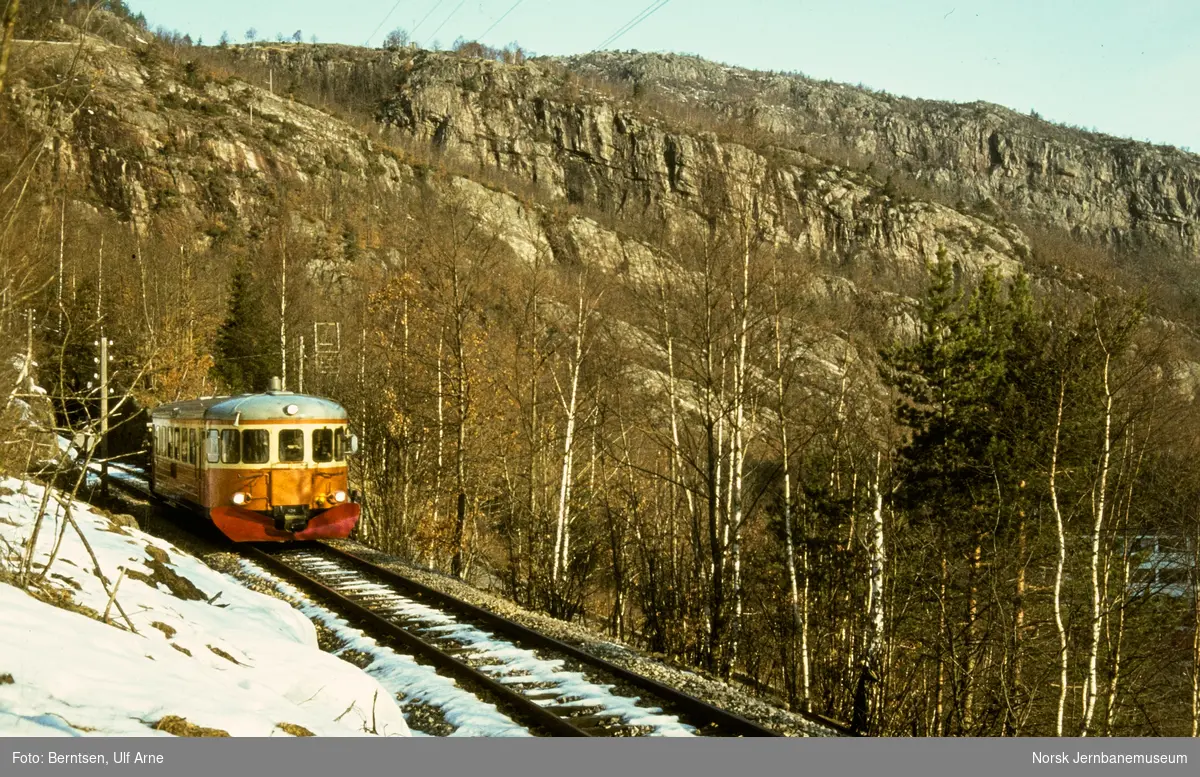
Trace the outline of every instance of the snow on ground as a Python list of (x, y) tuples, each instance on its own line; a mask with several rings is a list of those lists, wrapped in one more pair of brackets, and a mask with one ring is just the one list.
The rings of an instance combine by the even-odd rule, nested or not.
[(531, 736), (527, 729), (517, 724), (490, 704), (457, 686), (454, 680), (441, 676), (431, 667), (416, 663), (413, 658), (381, 645), (326, 608), (314, 603), (296, 588), (272, 575), (253, 563), (243, 560), (242, 567), (245, 573), (267, 581), (296, 605), (304, 615), (323, 624), (344, 644), (334, 655), (346, 651), (356, 651), (371, 657), (371, 663), (363, 669), (393, 694), (402, 694), (405, 698), (401, 706), (416, 701), (441, 709), (446, 721), (457, 728), (450, 736), (465, 737), (510, 737)]
[[(74, 530), (65, 525), (62, 508), (50, 498), (34, 555), (36, 577), (59, 542), (57, 555), (42, 583), (57, 589), (93, 615), (55, 607), (6, 582), (0, 582), (0, 735), (161, 735), (152, 726), (165, 719), (177, 719), (237, 736), (280, 736), (303, 729), (320, 736), (407, 735), (409, 731), (392, 693), (374, 678), (318, 648), (315, 627), (305, 616), (276, 599), (253, 592), (163, 541), (73, 503), (70, 513), (86, 536), (111, 587), (120, 578), (117, 599), (137, 633), (131, 632), (114, 605), (109, 625), (97, 619), (109, 601), (87, 550)], [(10, 580), (25, 550), (45, 490), (39, 485), (0, 478), (0, 581)]]

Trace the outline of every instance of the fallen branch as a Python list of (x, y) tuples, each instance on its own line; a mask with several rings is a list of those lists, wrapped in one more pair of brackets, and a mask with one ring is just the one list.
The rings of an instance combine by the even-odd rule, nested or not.
[(110, 593), (101, 569), (99, 561), (85, 535), (70, 513), (69, 504), (65, 512), (65, 518), (76, 531), (95, 566), (95, 572), (106, 594), (109, 594), (111, 601), (116, 607), (128, 626), (131, 632), (138, 634), (136, 629), (120, 604), (115, 597), (115, 590)]
[(103, 614), (103, 619), (105, 623), (109, 623), (109, 617), (112, 606), (114, 603), (117, 592), (125, 574), (125, 567), (119, 567), (119, 575), (114, 585)]

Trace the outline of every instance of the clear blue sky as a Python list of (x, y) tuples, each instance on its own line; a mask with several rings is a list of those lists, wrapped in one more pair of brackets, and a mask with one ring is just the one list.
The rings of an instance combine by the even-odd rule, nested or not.
[[(864, 85), (907, 96), (968, 102), (982, 98), (1024, 112), (1035, 108), (1043, 117), (1134, 139), (1200, 149), (1200, 0), (673, 0), (669, 1), (607, 48), (682, 52), (749, 68), (798, 71), (813, 77)], [(444, 48), (460, 36), (478, 40), (517, 0), (232, 0), (127, 0), (130, 7), (145, 14), (153, 28), (160, 25), (215, 43), (224, 30), (237, 42), (253, 26), (264, 39), (301, 30), (306, 40), (360, 44), (378, 45), (388, 30), (403, 26), (425, 47), (438, 40)], [(646, 0), (523, 0), (481, 40), (497, 47), (514, 40), (537, 54), (566, 54), (590, 51), (656, 1)]]

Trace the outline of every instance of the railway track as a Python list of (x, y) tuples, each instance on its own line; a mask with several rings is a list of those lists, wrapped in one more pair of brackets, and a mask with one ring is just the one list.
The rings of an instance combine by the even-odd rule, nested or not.
[[(328, 545), (314, 543), (275, 549), (246, 548), (247, 557), (308, 590), (331, 607), (396, 640), (469, 687), (486, 691), (504, 710), (539, 732), (557, 736), (634, 736), (638, 735), (777, 736), (775, 732), (517, 624)], [(655, 706), (641, 706), (643, 696), (652, 695)]]
[[(324, 543), (299, 543), (287, 545), (233, 546), (246, 558), (298, 586), (335, 611), (400, 644), (470, 690), (485, 695), (501, 709), (536, 733), (553, 736), (607, 736), (678, 735), (772, 737), (779, 734), (737, 715), (531, 629)], [(144, 483), (130, 477), (113, 479), (114, 484), (143, 498), (151, 495)], [(834, 735), (854, 735), (844, 726), (818, 716), (809, 716), (813, 723)]]

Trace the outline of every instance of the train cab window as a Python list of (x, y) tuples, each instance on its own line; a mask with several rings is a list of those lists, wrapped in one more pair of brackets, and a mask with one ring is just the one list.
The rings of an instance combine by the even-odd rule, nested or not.
[(219, 441), (220, 435), (219, 431), (215, 429), (211, 429), (206, 432), (205, 438), (206, 442), (205, 447), (206, 459), (208, 463), (218, 463), (220, 450)]
[(313, 461), (318, 462), (327, 462), (331, 461), (333, 457), (334, 437), (333, 430), (329, 429), (315, 429), (312, 434)]
[(269, 459), (269, 432), (263, 428), (255, 430), (243, 430), (242, 435), (242, 463), (267, 463)]
[(234, 464), (239, 463), (240, 458), (239, 453), (239, 432), (235, 429), (224, 429), (220, 431), (220, 462), (228, 464)]
[(279, 462), (299, 462), (304, 461), (304, 438), (303, 431), (298, 429), (288, 429), (279, 431)]
[(334, 457), (336, 461), (344, 461), (346, 457), (347, 442), (346, 441), (346, 430), (343, 428), (337, 428), (334, 438)]

